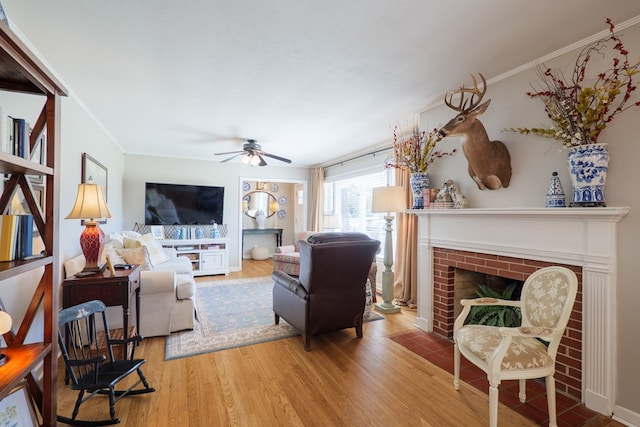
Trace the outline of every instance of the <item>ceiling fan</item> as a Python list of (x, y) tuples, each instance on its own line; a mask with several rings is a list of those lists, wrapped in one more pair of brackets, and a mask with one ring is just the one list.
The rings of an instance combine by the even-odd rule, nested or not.
[(291, 163), (290, 159), (285, 158), (262, 151), (261, 146), (255, 139), (247, 139), (243, 145), (243, 149), (239, 151), (216, 153), (213, 155), (227, 155), (232, 154), (234, 155), (220, 162), (227, 162), (243, 154), (242, 163), (253, 166), (257, 165), (260, 166), (266, 166), (267, 164), (264, 158), (265, 156), (287, 163)]

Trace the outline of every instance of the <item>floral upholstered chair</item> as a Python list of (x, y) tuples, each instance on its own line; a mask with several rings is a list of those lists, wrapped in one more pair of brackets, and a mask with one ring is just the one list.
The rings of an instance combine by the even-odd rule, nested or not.
[(295, 276), (299, 276), (300, 270), (300, 265), (299, 240), (306, 240), (315, 233), (311, 231), (304, 231), (296, 233), (294, 241), (294, 244), (290, 245), (280, 246), (276, 248), (276, 252), (273, 256), (274, 266), (274, 271), (281, 271), (289, 275)]
[[(549, 426), (556, 427), (555, 383), (554, 378), (556, 354), (570, 316), (577, 292), (578, 282), (575, 272), (563, 267), (553, 266), (540, 269), (529, 276), (523, 286), (520, 301), (510, 301), (491, 298), (483, 298), (460, 301), (464, 308), (454, 325), (454, 389), (459, 390), (460, 366), (460, 354), (487, 373), (489, 383), (490, 417), (490, 427), (497, 427), (498, 403), (498, 387), (502, 380), (518, 379), (520, 390), (519, 397), (521, 402), (525, 402), (526, 379), (545, 378), (547, 395)], [(522, 326), (509, 328), (480, 325), (463, 325), (472, 306), (497, 305), (520, 307), (522, 316)]]

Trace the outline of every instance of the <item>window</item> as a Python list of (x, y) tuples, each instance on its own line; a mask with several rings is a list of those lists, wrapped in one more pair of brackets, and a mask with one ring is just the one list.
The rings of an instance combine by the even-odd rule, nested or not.
[(341, 231), (348, 232), (361, 232), (381, 242), (381, 248), (384, 248), (386, 223), (383, 214), (371, 212), (373, 188), (389, 185), (393, 185), (393, 175), (392, 170), (381, 169), (383, 170), (368, 173), (358, 176), (351, 176), (347, 178), (325, 181), (324, 188), (324, 214), (340, 214)]

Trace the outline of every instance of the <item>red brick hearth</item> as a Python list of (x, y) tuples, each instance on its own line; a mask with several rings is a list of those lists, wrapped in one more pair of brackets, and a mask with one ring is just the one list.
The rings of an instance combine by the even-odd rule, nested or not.
[(454, 272), (455, 268), (517, 280), (523, 281), (536, 270), (546, 266), (559, 265), (569, 268), (576, 273), (579, 283), (578, 293), (570, 319), (558, 352), (555, 377), (557, 390), (575, 397), (580, 400), (582, 385), (582, 267), (533, 260), (481, 253), (439, 248), (435, 247), (434, 251), (433, 282), (434, 291), (433, 300), (433, 332), (450, 339), (453, 337), (454, 309)]

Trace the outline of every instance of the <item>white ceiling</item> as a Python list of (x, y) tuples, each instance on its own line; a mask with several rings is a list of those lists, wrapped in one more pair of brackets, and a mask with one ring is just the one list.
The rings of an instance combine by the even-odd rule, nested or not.
[[(292, 159), (295, 166), (312, 166), (390, 141), (394, 125), (407, 119), (468, 79), (467, 72), (481, 72), (489, 79), (606, 29), (605, 16), (618, 23), (640, 15), (640, 0), (455, 0), (180, 0), (120, 0), (98, 1), (74, 0), (0, 0), (13, 26), (25, 35), (66, 84), (126, 153), (221, 160), (225, 158), (212, 153), (241, 149), (243, 139), (256, 138), (265, 151)], [(269, 164), (283, 164), (268, 158)]]

